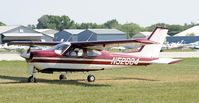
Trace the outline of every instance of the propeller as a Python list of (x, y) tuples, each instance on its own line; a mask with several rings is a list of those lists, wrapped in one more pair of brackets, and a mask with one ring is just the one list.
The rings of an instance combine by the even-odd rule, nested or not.
[(28, 50), (26, 50), (28, 51), (21, 54), (19, 55), (22, 57), (26, 59), (27, 60), (33, 59), (32, 58), (33, 56), (31, 52), (29, 51), (31, 51), (31, 47), (32, 47), (34, 46), (29, 46)]

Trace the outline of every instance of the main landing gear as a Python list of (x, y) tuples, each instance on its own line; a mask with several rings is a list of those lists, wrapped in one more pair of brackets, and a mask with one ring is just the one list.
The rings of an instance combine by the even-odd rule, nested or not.
[(60, 74), (59, 79), (59, 80), (63, 80), (67, 79), (66, 74)]
[(95, 80), (95, 76), (93, 75), (88, 75), (87, 80), (89, 82), (94, 82)]
[[(88, 75), (87, 80), (89, 82), (94, 82), (95, 80), (95, 76), (93, 75)], [(63, 80), (67, 79), (66, 74), (61, 74), (60, 73), (59, 80)]]

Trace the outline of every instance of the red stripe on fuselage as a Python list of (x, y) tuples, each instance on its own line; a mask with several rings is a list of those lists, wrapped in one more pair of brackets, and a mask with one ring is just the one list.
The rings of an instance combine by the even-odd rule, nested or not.
[(31, 60), (31, 62), (35, 62), (48, 63), (73, 63), (76, 64), (74, 63), (81, 64), (111, 64), (111, 62), (101, 61), (90, 61), (76, 60), (56, 60), (42, 59), (35, 59)]

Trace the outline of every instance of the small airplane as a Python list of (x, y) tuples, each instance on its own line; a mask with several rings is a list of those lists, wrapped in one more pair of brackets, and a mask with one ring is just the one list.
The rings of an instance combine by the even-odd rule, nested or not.
[[(175, 63), (180, 61), (180, 59), (163, 58), (159, 58), (160, 50), (165, 39), (168, 31), (168, 29), (160, 27), (157, 27), (147, 39), (137, 39), (121, 40), (99, 41), (92, 41), (70, 42), (43, 42), (21, 41), (13, 41), (8, 44), (11, 45), (15, 45), (30, 46), (26, 53), (21, 54), (22, 57), (26, 59), (26, 60), (29, 65), (29, 70), (31, 75), (28, 79), (28, 82), (36, 82), (35, 72), (45, 73), (61, 72), (59, 78), (61, 80), (66, 79), (66, 72), (83, 72), (96, 71), (108, 69), (137, 66), (144, 66), (156, 63), (170, 64)], [(135, 53), (135, 51), (127, 53), (112, 53), (103, 49), (106, 47), (121, 44), (128, 44), (131, 43), (139, 43), (143, 45)], [(43, 50), (31, 51), (31, 46), (54, 46), (47, 50)], [(90, 74), (87, 78), (87, 82), (95, 82), (95, 76)]]
[(199, 49), (199, 41), (197, 41), (189, 44), (190, 46), (189, 47), (193, 49)]
[(188, 45), (189, 47), (189, 45), (182, 43), (185, 41), (183, 40), (180, 42), (176, 42), (178, 43), (173, 42), (171, 43), (165, 42), (167, 43), (163, 44), (163, 48), (168, 49), (179, 49), (186, 48)]
[(6, 43), (2, 45), (0, 45), (0, 49), (11, 50), (11, 51), (14, 50), (18, 50), (27, 49), (27, 47), (23, 46), (13, 46), (15, 45), (11, 46), (7, 46), (9, 45)]

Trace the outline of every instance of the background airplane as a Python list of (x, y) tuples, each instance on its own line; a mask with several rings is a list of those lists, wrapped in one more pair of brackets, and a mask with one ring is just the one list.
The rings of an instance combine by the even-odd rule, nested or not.
[[(66, 79), (65, 75), (68, 72), (83, 72), (96, 71), (108, 69), (127, 67), (136, 66), (142, 66), (149, 65), (154, 63), (158, 63), (171, 64), (180, 61), (179, 59), (159, 58), (159, 53), (168, 31), (167, 28), (157, 27), (150, 36), (146, 39), (138, 39), (124, 40), (102, 41), (96, 41), (74, 42), (27, 42), (14, 41), (9, 43), (9, 45), (14, 45), (33, 46), (37, 45), (50, 46), (54, 46), (50, 49), (46, 50), (31, 51), (31, 47), (26, 53), (21, 54), (22, 57), (24, 57), (29, 65), (29, 70), (31, 75), (28, 79), (29, 82), (36, 82), (35, 73), (37, 72), (44, 73), (63, 72), (67, 72), (64, 74), (63, 73), (59, 76), (59, 80)], [(111, 53), (103, 49), (106, 47), (112, 47), (119, 44), (128, 44), (130, 43), (139, 43), (143, 44), (138, 51), (131, 52), (127, 53)], [(95, 76), (90, 74), (87, 78), (88, 82), (95, 82)]]

